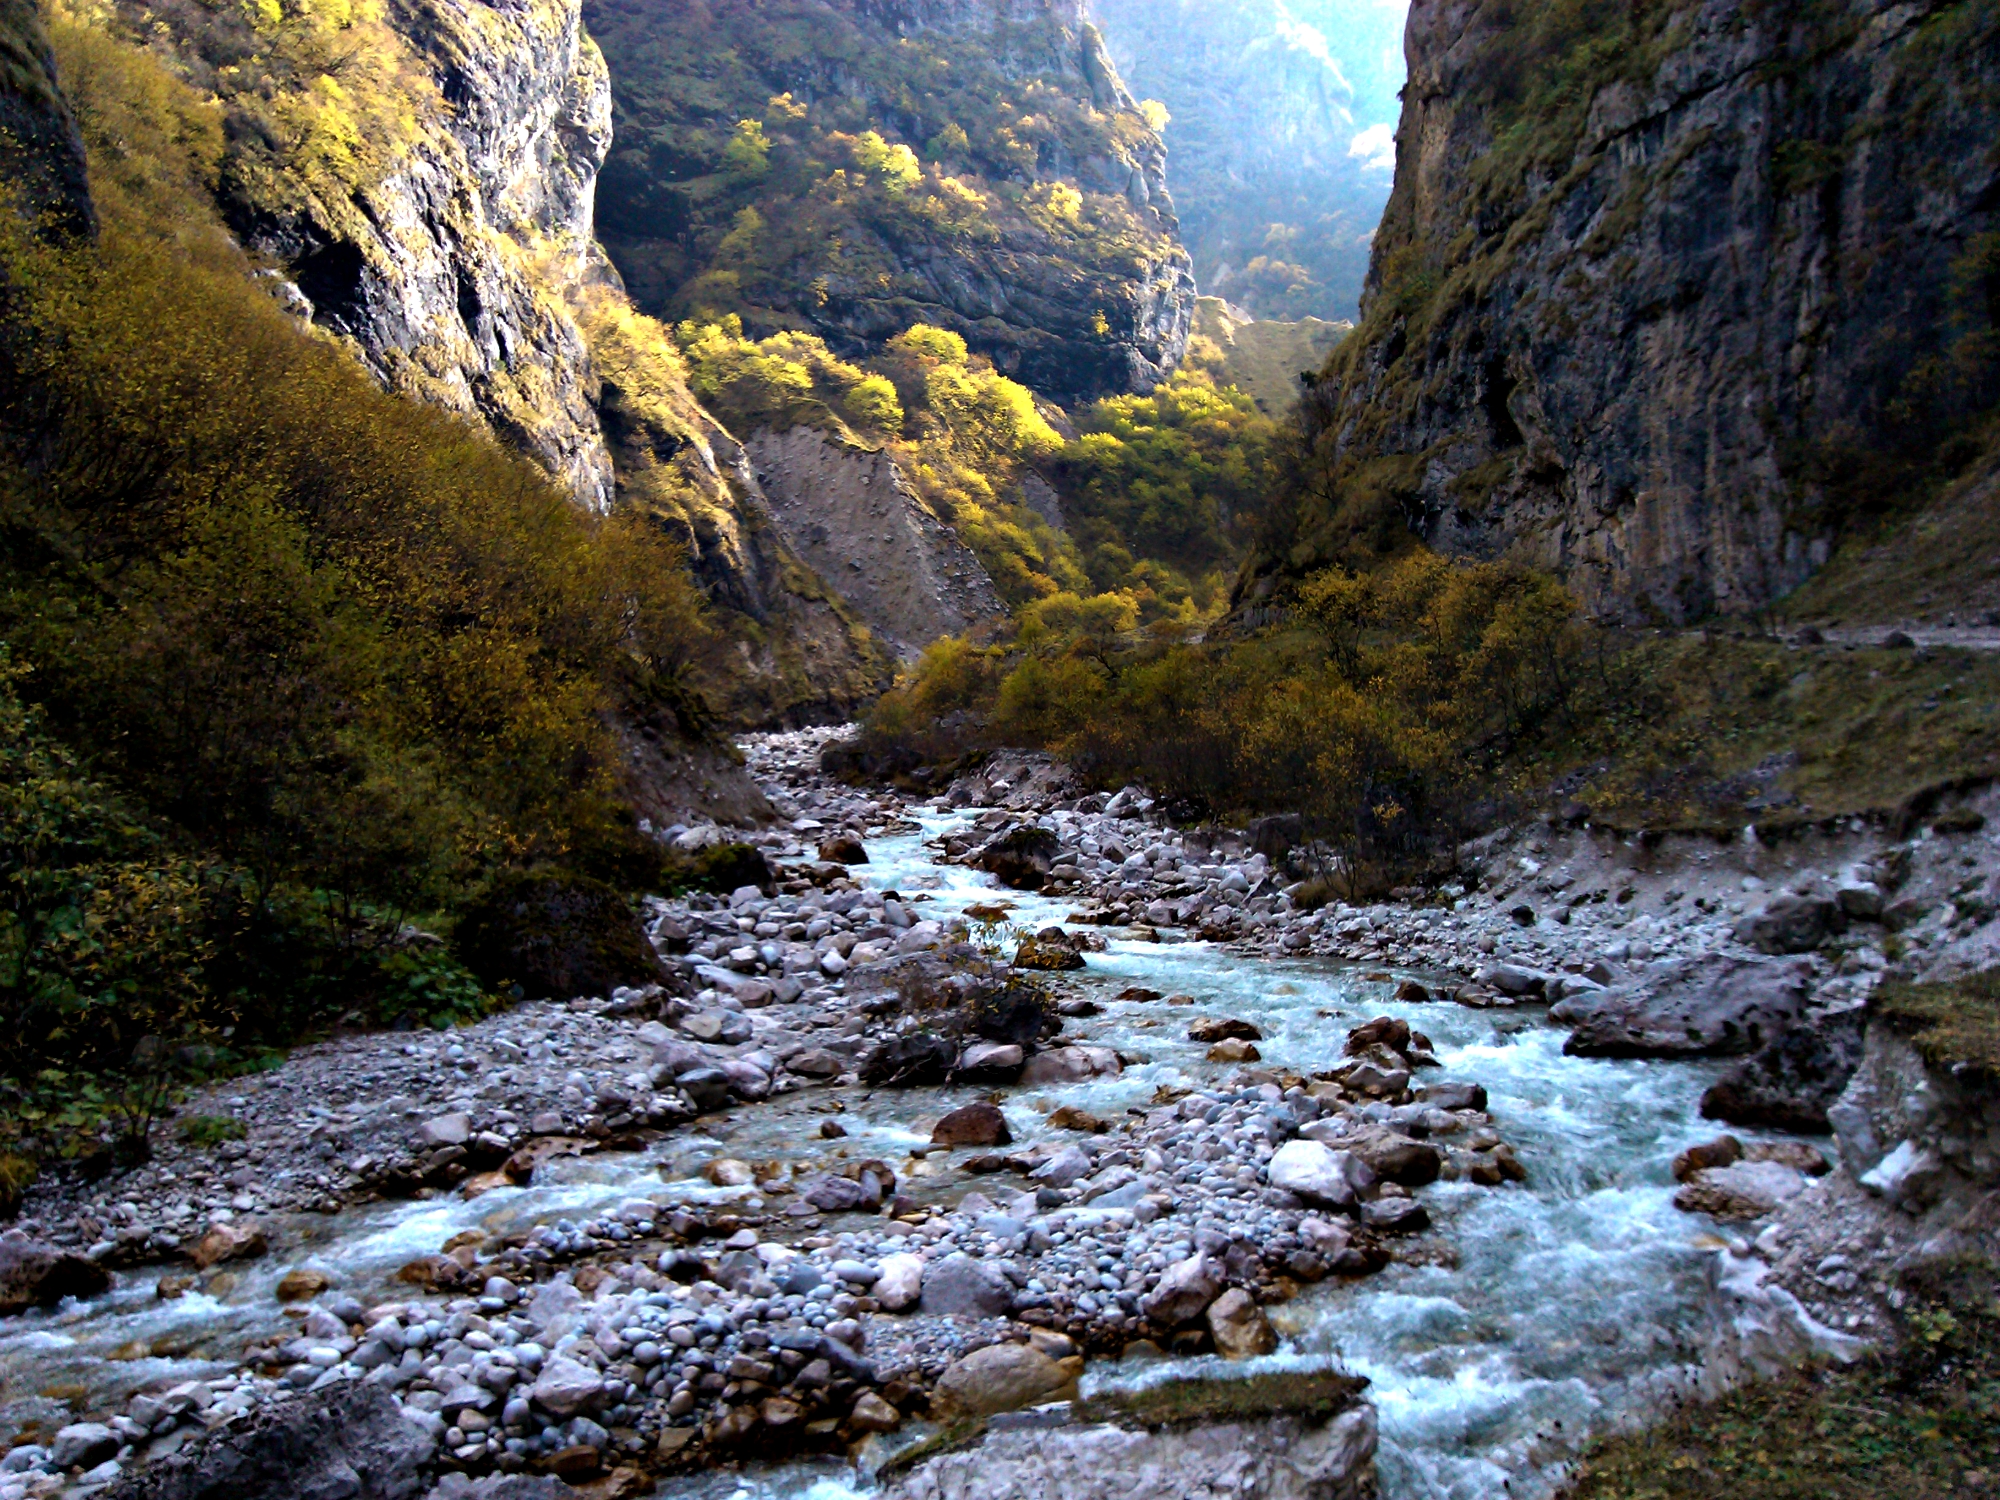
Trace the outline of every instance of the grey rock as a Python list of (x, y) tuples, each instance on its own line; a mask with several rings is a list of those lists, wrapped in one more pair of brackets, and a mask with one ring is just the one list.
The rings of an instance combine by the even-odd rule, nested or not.
[(697, 1110), (705, 1114), (727, 1109), (733, 1102), (733, 1088), (728, 1074), (716, 1067), (703, 1067), (684, 1074), (677, 1079), (677, 1083)]
[(1842, 903), (1830, 898), (1784, 895), (1775, 899), (1761, 912), (1747, 915), (1735, 925), (1737, 939), (1762, 953), (1777, 955), (1809, 953), (1846, 928), (1847, 916)]
[(50, 1461), (54, 1469), (91, 1468), (116, 1454), (122, 1440), (110, 1427), (101, 1423), (86, 1422), (68, 1425), (58, 1430), (50, 1447)]
[(110, 1286), (110, 1275), (100, 1266), (83, 1255), (41, 1242), (16, 1229), (0, 1235), (0, 1315), (19, 1313), (35, 1306), (53, 1306), (65, 1297), (94, 1297)]
[(1012, 1303), (1012, 1290), (1006, 1278), (997, 1267), (964, 1255), (950, 1255), (929, 1264), (923, 1273), (921, 1307), (925, 1314), (973, 1317), (992, 1317), (1004, 1314)]
[(208, 1433), (170, 1457), (119, 1478), (104, 1492), (105, 1500), (413, 1500), (426, 1491), (425, 1471), (435, 1453), (435, 1442), (404, 1416), (391, 1395), (380, 1386), (364, 1383), (341, 1383), (259, 1408), (241, 1422)]
[(1658, 1057), (1742, 1054), (1757, 1051), (1800, 1019), (1808, 992), (1808, 974), (1797, 964), (1772, 960), (1709, 957), (1656, 963), (1637, 976), (1589, 998), (1584, 1016), (1568, 1008), (1579, 1003), (1567, 1000), (1550, 1011), (1554, 1020), (1581, 1020), (1564, 1046), (1567, 1055), (1609, 1057)]
[(1755, 1054), (1735, 1066), (1704, 1093), (1700, 1106), (1703, 1117), (1741, 1125), (1804, 1133), (1824, 1134), (1832, 1129), (1827, 1112), (1846, 1087), (1860, 1063), (1864, 1050), (1865, 1012), (1857, 1008), (1789, 1028)]
[(1267, 1168), (1270, 1183), (1313, 1204), (1338, 1208), (1352, 1207), (1375, 1179), (1366, 1165), (1350, 1151), (1334, 1149), (1318, 1141), (1303, 1139), (1284, 1143), (1275, 1151)]

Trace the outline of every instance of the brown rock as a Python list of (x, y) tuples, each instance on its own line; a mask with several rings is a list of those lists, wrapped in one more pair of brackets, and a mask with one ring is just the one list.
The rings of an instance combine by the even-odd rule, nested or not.
[(756, 1176), (749, 1163), (733, 1158), (718, 1158), (704, 1165), (701, 1174), (704, 1179), (713, 1185), (721, 1187), (739, 1187), (753, 1185)]
[(819, 858), (822, 862), (852, 866), (869, 863), (869, 857), (861, 841), (851, 836), (841, 835), (824, 840), (819, 847)]
[(190, 1259), (199, 1270), (227, 1261), (256, 1258), (266, 1253), (269, 1246), (264, 1232), (253, 1220), (215, 1224), (190, 1252)]
[(933, 1409), (953, 1415), (988, 1416), (1052, 1400), (1073, 1387), (1076, 1371), (1027, 1344), (1000, 1343), (977, 1350), (950, 1365), (939, 1379), (933, 1393)]
[(0, 1315), (18, 1313), (37, 1306), (51, 1306), (68, 1296), (89, 1297), (108, 1289), (109, 1273), (87, 1257), (32, 1239), (17, 1230), (0, 1237)]
[(1209, 1049), (1206, 1055), (1209, 1061), (1229, 1063), (1241, 1063), (1261, 1060), (1261, 1054), (1255, 1045), (1245, 1040), (1231, 1038), (1217, 1043)]
[(1255, 1357), (1270, 1353), (1277, 1348), (1277, 1337), (1263, 1311), (1249, 1295), (1240, 1288), (1231, 1287), (1207, 1308), (1206, 1318), (1218, 1352), (1231, 1360)]
[(519, 1185), (516, 1180), (505, 1169), (471, 1175), (458, 1186), (462, 1199), (471, 1200), (490, 1192)]
[(1395, 992), (1395, 999), (1402, 1003), (1429, 1003), (1435, 998), (1430, 989), (1418, 981), (1406, 979), (1400, 982)]
[(887, 1433), (897, 1431), (902, 1423), (902, 1415), (896, 1408), (874, 1391), (865, 1391), (857, 1398), (848, 1421), (858, 1433)]
[(1809, 1143), (1801, 1141), (1781, 1141), (1752, 1145), (1746, 1150), (1744, 1159), (1751, 1162), (1773, 1162), (1788, 1166), (1808, 1176), (1821, 1176), (1831, 1172), (1831, 1165), (1823, 1153)]
[(1374, 1046), (1384, 1046), (1399, 1054), (1406, 1053), (1410, 1045), (1411, 1033), (1407, 1023), (1394, 1017), (1377, 1017), (1349, 1031), (1344, 1050), (1347, 1056), (1360, 1056)]
[(1095, 1133), (1104, 1133), (1110, 1129), (1108, 1122), (1074, 1105), (1064, 1105), (1048, 1115), (1048, 1123), (1053, 1128)]
[(1744, 1158), (1744, 1150), (1740, 1141), (1732, 1136), (1724, 1135), (1712, 1141), (1691, 1147), (1677, 1155), (1671, 1167), (1675, 1181), (1685, 1183), (1698, 1171), (1728, 1166)]
[(288, 1272), (280, 1279), (275, 1290), (276, 1298), (282, 1302), (310, 1300), (329, 1288), (331, 1284), (330, 1278), (317, 1270), (298, 1268)]
[(579, 1444), (558, 1450), (544, 1461), (547, 1471), (563, 1479), (588, 1478), (598, 1473), (602, 1467), (600, 1451), (594, 1446)]
[(1252, 1042), (1262, 1040), (1262, 1033), (1256, 1026), (1244, 1020), (1232, 1019), (1204, 1019), (1191, 1026), (1188, 1035), (1190, 1041), (1207, 1044), (1234, 1039)]
[(196, 1280), (192, 1275), (169, 1275), (161, 1276), (156, 1283), (156, 1298), (163, 1301), (179, 1299), (195, 1286)]
[(983, 1102), (973, 1102), (952, 1111), (942, 1118), (933, 1129), (932, 1144), (951, 1147), (968, 1146), (987, 1147), (1010, 1144), (1012, 1137), (1004, 1115), (997, 1106)]

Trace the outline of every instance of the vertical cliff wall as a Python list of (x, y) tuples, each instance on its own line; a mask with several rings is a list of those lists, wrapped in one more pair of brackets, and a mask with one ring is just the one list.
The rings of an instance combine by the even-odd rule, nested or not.
[(1312, 402), (1319, 472), (1258, 567), (1266, 574), (1317, 566), (1391, 510), (1437, 547), (1477, 555), (1510, 553), (1561, 573), (1595, 612), (1668, 622), (1759, 608), (1806, 580), (1844, 531), (1952, 467), (1954, 440), (1992, 404), (2000, 286), (2000, 12), (1970, 0), (1650, 1), (1624, 6), (1416, 0), (1406, 36), (1410, 78), (1398, 135), (1396, 184), (1374, 251), (1362, 328), (1336, 353)]

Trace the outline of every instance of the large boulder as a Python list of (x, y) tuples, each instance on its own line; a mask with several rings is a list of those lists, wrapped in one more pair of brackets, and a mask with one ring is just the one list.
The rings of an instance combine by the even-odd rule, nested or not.
[(472, 972), (495, 990), (504, 992), (518, 986), (525, 998), (567, 1000), (580, 995), (606, 995), (619, 986), (637, 986), (663, 979), (665, 974), (637, 916), (620, 892), (599, 881), (563, 872), (547, 870), (504, 875), (461, 920), (455, 937), (456, 951)]
[(1055, 833), (1032, 824), (1021, 824), (1002, 832), (972, 855), (967, 863), (995, 876), (1004, 885), (1018, 890), (1039, 891), (1046, 882), (1054, 858), (1059, 851), (1059, 841)]
[(995, 1266), (962, 1254), (954, 1254), (930, 1263), (925, 1269), (922, 1280), (921, 1307), (925, 1314), (979, 1318), (1000, 1316), (1008, 1311), (1012, 1301), (1012, 1289), (1004, 1274)]
[(1054, 1400), (1074, 1391), (1075, 1367), (1058, 1361), (1029, 1344), (999, 1343), (974, 1351), (950, 1365), (939, 1378), (931, 1398), (940, 1415), (982, 1417)]
[(412, 1500), (426, 1492), (425, 1470), (435, 1454), (436, 1440), (403, 1415), (393, 1396), (381, 1386), (351, 1381), (259, 1408), (241, 1422), (207, 1433), (170, 1457), (123, 1476), (100, 1493), (100, 1500)]
[(1320, 1142), (1302, 1139), (1286, 1142), (1274, 1152), (1267, 1169), (1270, 1184), (1315, 1205), (1351, 1209), (1374, 1180), (1372, 1172), (1359, 1157), (1346, 1150), (1336, 1150)]
[(993, 1104), (981, 1101), (967, 1104), (944, 1115), (933, 1129), (932, 1144), (951, 1147), (970, 1146), (988, 1147), (1011, 1144), (1012, 1136), (1004, 1114)]
[(1792, 1027), (1722, 1077), (1704, 1093), (1700, 1106), (1703, 1117), (1740, 1125), (1803, 1133), (1826, 1134), (1832, 1129), (1826, 1113), (1849, 1083), (1862, 1059), (1866, 1018), (1859, 1008)]
[(863, 1061), (859, 1071), (860, 1081), (870, 1086), (913, 1086), (943, 1083), (950, 1074), (959, 1056), (958, 1045), (947, 1038), (926, 1031), (891, 1038), (877, 1045)]
[(1146, 1316), (1161, 1324), (1172, 1326), (1187, 1322), (1201, 1315), (1222, 1290), (1224, 1267), (1211, 1257), (1198, 1253), (1168, 1267), (1154, 1290), (1142, 1300), (1141, 1307)]
[(82, 1255), (40, 1242), (17, 1230), (0, 1237), (0, 1315), (17, 1314), (33, 1307), (51, 1307), (66, 1297), (92, 1297), (108, 1289), (111, 1278), (102, 1267)]
[(1805, 966), (1793, 961), (1714, 956), (1655, 963), (1634, 978), (1611, 988), (1566, 999), (1550, 1009), (1551, 1018), (1576, 1025), (1563, 1050), (1570, 1055), (1601, 1057), (1671, 1057), (1744, 1054), (1759, 1050), (1800, 1020), (1810, 984)]
[(1776, 955), (1810, 953), (1847, 928), (1848, 915), (1839, 899), (1797, 895), (1783, 895), (1770, 902), (1762, 911), (1744, 916), (1734, 925), (1737, 939), (1762, 953)]
[(1674, 1197), (1675, 1206), (1685, 1212), (1702, 1213), (1724, 1220), (1756, 1219), (1769, 1214), (1802, 1190), (1806, 1180), (1797, 1169), (1779, 1161), (1745, 1161), (1694, 1170)]

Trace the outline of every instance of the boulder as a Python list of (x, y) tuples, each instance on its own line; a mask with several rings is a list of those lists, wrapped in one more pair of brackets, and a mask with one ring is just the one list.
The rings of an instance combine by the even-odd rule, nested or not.
[(1303, 815), (1292, 813), (1266, 816), (1252, 821), (1248, 829), (1253, 852), (1263, 854), (1275, 865), (1304, 841), (1305, 833)]
[(1046, 1117), (1049, 1128), (1097, 1134), (1107, 1132), (1110, 1128), (1109, 1122), (1075, 1105), (1063, 1105)]
[(1343, 1049), (1344, 1055), (1359, 1056), (1378, 1046), (1385, 1047), (1397, 1054), (1406, 1056), (1411, 1046), (1411, 1029), (1407, 1023), (1397, 1018), (1384, 1016), (1375, 1018), (1349, 1030)]
[(1123, 1070), (1115, 1052), (1110, 1048), (1072, 1046), (1045, 1051), (1030, 1060), (1019, 1081), (1027, 1087), (1081, 1082), (1096, 1076), (1115, 1076)]
[(807, 1178), (796, 1187), (799, 1198), (824, 1213), (855, 1212), (879, 1207), (881, 1202), (880, 1186), (865, 1178), (857, 1179), (827, 1174), (818, 1174)]
[(1270, 1185), (1292, 1193), (1311, 1204), (1349, 1209), (1376, 1179), (1361, 1158), (1346, 1150), (1336, 1150), (1320, 1142), (1302, 1139), (1286, 1142), (1274, 1152), (1267, 1169)]
[(258, 1258), (267, 1252), (268, 1243), (262, 1228), (253, 1221), (246, 1220), (214, 1224), (189, 1252), (191, 1261), (200, 1270), (228, 1261)]
[(1205, 1019), (1198, 1021), (1189, 1029), (1188, 1040), (1199, 1043), (1210, 1044), (1231, 1039), (1253, 1042), (1263, 1040), (1263, 1034), (1255, 1025), (1244, 1020), (1232, 1019)]
[(998, 1267), (962, 1254), (954, 1254), (928, 1264), (922, 1275), (921, 1308), (925, 1314), (976, 1318), (995, 1317), (1007, 1313), (1012, 1301), (1012, 1288)]
[(893, 1313), (905, 1311), (917, 1304), (922, 1292), (924, 1262), (920, 1257), (906, 1252), (884, 1256), (879, 1263), (880, 1276), (870, 1291), (883, 1310)]
[(111, 1278), (102, 1267), (82, 1255), (35, 1240), (18, 1230), (0, 1236), (0, 1315), (18, 1314), (30, 1308), (53, 1306), (66, 1297), (92, 1297), (108, 1289)]
[(1160, 1324), (1172, 1326), (1188, 1322), (1199, 1316), (1220, 1293), (1223, 1285), (1223, 1267), (1209, 1256), (1198, 1253), (1168, 1267), (1155, 1288), (1141, 1301), (1141, 1310), (1147, 1317)]
[(1207, 1061), (1223, 1063), (1241, 1063), (1261, 1060), (1261, 1053), (1253, 1043), (1235, 1038), (1231, 1038), (1217, 1043), (1209, 1048), (1206, 1054)]
[(1366, 1227), (1388, 1234), (1407, 1234), (1421, 1232), (1430, 1226), (1430, 1217), (1424, 1205), (1408, 1197), (1385, 1197), (1362, 1204), (1361, 1221)]
[(621, 985), (642, 986), (667, 977), (638, 917), (621, 892), (600, 881), (563, 872), (546, 870), (502, 876), (459, 922), (453, 943), (465, 965), (494, 991), (504, 993), (518, 986), (525, 998), (566, 1000), (581, 995), (605, 996)]
[(1469, 1110), (1484, 1111), (1488, 1106), (1488, 1097), (1484, 1086), (1474, 1083), (1441, 1083), (1428, 1086), (1417, 1093), (1417, 1100), (1433, 1108), (1449, 1111)]
[(1059, 840), (1054, 832), (1030, 823), (1008, 829), (988, 842), (967, 861), (972, 866), (995, 876), (1004, 885), (1018, 890), (1039, 891), (1046, 882), (1055, 856), (1059, 851)]
[(53, 1467), (59, 1471), (77, 1468), (89, 1469), (115, 1455), (122, 1441), (111, 1428), (101, 1423), (85, 1422), (64, 1426), (58, 1430), (50, 1446), (49, 1455)]
[(870, 1051), (859, 1069), (861, 1081), (871, 1086), (907, 1087), (942, 1083), (947, 1079), (958, 1059), (958, 1046), (946, 1037), (927, 1032), (917, 1032), (888, 1039)]
[(730, 1078), (723, 1070), (713, 1067), (702, 1067), (683, 1074), (675, 1081), (699, 1113), (714, 1113), (730, 1107), (734, 1097)]
[(861, 840), (849, 835), (841, 835), (826, 839), (820, 845), (818, 851), (819, 860), (824, 863), (854, 866), (869, 864), (869, 858)]
[(464, 1145), (472, 1136), (472, 1119), (466, 1113), (452, 1113), (429, 1119), (419, 1126), (416, 1134), (418, 1143), (425, 1148)]
[(750, 1164), (740, 1159), (724, 1157), (712, 1160), (704, 1165), (700, 1174), (703, 1179), (712, 1185), (727, 1188), (745, 1187), (755, 1184), (755, 1174)]
[(1799, 1021), (1808, 995), (1809, 975), (1800, 963), (1774, 960), (1713, 956), (1655, 963), (1630, 980), (1596, 993), (1563, 1001), (1551, 1009), (1551, 1019), (1577, 1023), (1563, 1050), (1570, 1055), (1602, 1057), (1666, 1057), (1745, 1054), (1757, 1051)]
[(958, 1058), (955, 1071), (958, 1079), (963, 1082), (1010, 1082), (1018, 1078), (1026, 1062), (1026, 1051), (1020, 1044), (980, 1041), (967, 1046)]
[(1018, 946), (1013, 961), (1014, 968), (1034, 971), (1055, 972), (1079, 970), (1085, 967), (1081, 944), (1057, 927), (1049, 927), (1032, 937), (1024, 939)]
[(931, 1139), (933, 1144), (955, 1147), (964, 1146), (987, 1147), (1010, 1144), (1012, 1136), (1003, 1112), (992, 1103), (976, 1102), (959, 1107), (942, 1117), (934, 1128)]
[(532, 1398), (546, 1410), (559, 1417), (570, 1418), (595, 1406), (604, 1394), (605, 1384), (603, 1376), (595, 1369), (569, 1357), (558, 1355), (546, 1360), (532, 1387)]
[(99, 1500), (415, 1500), (427, 1490), (425, 1472), (436, 1451), (436, 1439), (404, 1414), (387, 1388), (363, 1382), (338, 1382), (323, 1389), (255, 1408), (247, 1417), (197, 1437), (173, 1455), (122, 1476), (99, 1493)]
[(1029, 1174), (1031, 1180), (1059, 1190), (1067, 1188), (1092, 1172), (1094, 1165), (1089, 1156), (1075, 1146), (1066, 1146), (1051, 1156)]
[(1075, 1366), (1057, 1361), (1030, 1344), (997, 1343), (975, 1351), (949, 1365), (938, 1380), (932, 1394), (933, 1405), (942, 1416), (985, 1417), (1057, 1399), (1074, 1392)]
[(1735, 923), (1736, 939), (1764, 954), (1781, 955), (1810, 953), (1847, 928), (1848, 916), (1841, 902), (1834, 898), (1788, 894), (1775, 898), (1760, 912), (1747, 915)]
[(1366, 1125), (1342, 1138), (1339, 1145), (1360, 1159), (1376, 1179), (1398, 1183), (1406, 1187), (1425, 1186), (1438, 1180), (1442, 1164), (1441, 1152), (1427, 1141), (1419, 1141), (1379, 1125)]
[(848, 1418), (848, 1424), (854, 1431), (864, 1434), (884, 1434), (896, 1431), (902, 1424), (902, 1415), (895, 1407), (874, 1391), (864, 1391), (856, 1400)]
[(1277, 1336), (1264, 1312), (1242, 1288), (1232, 1287), (1214, 1300), (1206, 1310), (1206, 1318), (1217, 1352), (1231, 1360), (1250, 1358), (1272, 1353), (1278, 1346)]
[(1741, 1161), (1729, 1165), (1695, 1170), (1674, 1197), (1674, 1205), (1683, 1212), (1702, 1213), (1724, 1220), (1756, 1219), (1769, 1214), (1804, 1188), (1804, 1177), (1793, 1167), (1774, 1161)]
[(1687, 1148), (1675, 1157), (1672, 1164), (1672, 1174), (1677, 1182), (1686, 1183), (1698, 1172), (1729, 1166), (1742, 1159), (1744, 1154), (1741, 1142), (1732, 1136), (1724, 1135), (1711, 1141)]
[(1856, 1008), (1788, 1028), (1759, 1051), (1734, 1067), (1704, 1093), (1700, 1106), (1703, 1117), (1740, 1125), (1800, 1133), (1825, 1134), (1832, 1130), (1827, 1113), (1851, 1080), (1863, 1056), (1866, 1021), (1865, 1011)]

